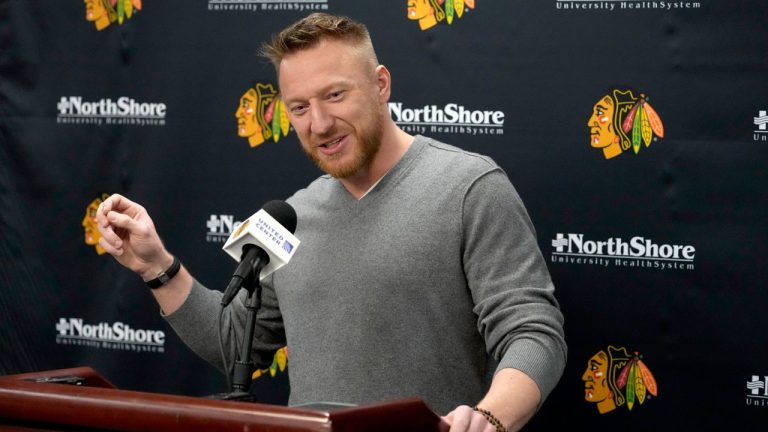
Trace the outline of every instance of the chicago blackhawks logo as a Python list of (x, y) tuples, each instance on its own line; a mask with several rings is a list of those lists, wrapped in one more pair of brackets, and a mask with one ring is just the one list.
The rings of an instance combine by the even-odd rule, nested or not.
[(641, 405), (647, 400), (658, 395), (657, 382), (637, 351), (632, 357), (628, 354), (626, 348), (609, 346), (606, 353), (603, 349), (591, 357), (581, 378), (585, 383), (585, 398), (587, 402), (595, 403), (600, 414), (604, 414), (624, 405), (631, 411), (637, 404)]
[(288, 352), (287, 347), (283, 347), (278, 349), (274, 355), (272, 364), (268, 368), (255, 370), (252, 375), (252, 380), (255, 380), (262, 376), (266, 376), (268, 373), (271, 377), (275, 377), (278, 371), (283, 372), (285, 371), (287, 364), (287, 360)]
[(411, 20), (418, 21), (421, 31), (426, 30), (434, 26), (439, 22), (445, 22), (451, 25), (455, 19), (461, 18), (466, 10), (475, 8), (475, 0), (408, 0), (407, 7), (407, 17)]
[(658, 139), (664, 137), (664, 126), (658, 114), (650, 104), (649, 98), (641, 92), (637, 98), (631, 90), (623, 90), (614, 89), (598, 101), (594, 106), (592, 115), (589, 119), (588, 124), (591, 139), (590, 143), (592, 147), (602, 149), (605, 159), (611, 159), (630, 149), (637, 154), (643, 146), (648, 147)]
[(270, 138), (277, 142), (281, 136), (287, 136), (290, 129), (290, 124), (285, 106), (272, 84), (265, 84), (257, 83), (253, 88), (249, 88), (240, 98), (240, 103), (236, 112), (238, 136), (248, 139), (250, 147), (257, 147)]
[(133, 14), (142, 8), (142, 0), (84, 0), (86, 7), (86, 20), (93, 22), (97, 30), (102, 30), (116, 21), (122, 26), (124, 20), (132, 18)]
[(87, 206), (84, 217), (81, 222), (81, 224), (84, 230), (84, 241), (86, 245), (94, 246), (98, 255), (102, 255), (106, 252), (99, 244), (99, 239), (101, 238), (101, 234), (98, 230), (96, 216), (99, 205), (111, 195), (107, 193), (103, 193), (100, 197), (95, 199)]

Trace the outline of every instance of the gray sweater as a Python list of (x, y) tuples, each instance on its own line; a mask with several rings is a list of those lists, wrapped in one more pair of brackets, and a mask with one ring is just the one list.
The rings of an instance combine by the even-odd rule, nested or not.
[[(438, 413), (444, 414), (461, 404), (476, 404), (488, 389), (493, 372), (502, 368), (517, 368), (535, 380), (545, 399), (561, 376), (566, 361), (563, 321), (546, 266), (536, 242), (533, 226), (520, 199), (504, 172), (492, 160), (418, 135), (405, 155), (367, 196), (356, 201), (337, 180), (327, 175), (319, 178), (287, 200), (297, 210), (299, 247), (291, 262), (266, 279), (253, 349), (257, 363), (263, 367), (270, 363), (274, 350), (288, 343), (292, 405), (323, 401), (361, 404), (414, 396), (420, 397)], [(217, 344), (219, 292), (206, 289), (196, 282), (184, 305), (166, 319), (185, 342), (203, 358), (222, 368)], [(225, 342), (231, 356), (242, 339), (245, 317), (243, 291), (224, 314)]]

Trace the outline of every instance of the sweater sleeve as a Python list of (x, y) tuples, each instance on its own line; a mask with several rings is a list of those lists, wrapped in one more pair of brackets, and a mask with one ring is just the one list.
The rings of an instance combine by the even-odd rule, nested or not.
[(506, 368), (518, 369), (533, 379), (540, 389), (543, 402), (558, 382), (565, 367), (567, 352), (563, 328), (564, 319), (554, 295), (554, 288), (544, 259), (538, 247), (533, 226), (521, 200), (505, 173), (499, 167), (481, 174), (466, 191), (462, 214), (463, 244), (463, 263), (478, 320), (478, 328), (485, 341), (488, 353), (499, 363), (497, 371)]
[[(245, 330), (247, 313), (244, 303), (248, 291), (242, 290), (225, 309), (219, 323), (220, 302), (223, 292), (211, 290), (194, 280), (191, 292), (180, 308), (170, 315), (165, 316), (166, 320), (186, 345), (202, 358), (223, 371), (224, 369), (219, 348), (218, 335), (220, 325), (222, 330), (222, 341), (230, 367), (239, 352)], [(271, 364), (275, 351), (285, 345), (285, 337), (282, 319), (275, 294), (267, 282), (272, 279), (267, 277), (262, 289), (262, 302), (257, 314), (252, 353), (253, 360), (258, 368), (264, 368)]]

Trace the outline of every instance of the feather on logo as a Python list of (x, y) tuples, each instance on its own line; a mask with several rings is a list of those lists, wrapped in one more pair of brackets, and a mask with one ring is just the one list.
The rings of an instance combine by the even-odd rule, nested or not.
[(142, 9), (142, 0), (84, 0), (86, 7), (86, 20), (94, 23), (96, 29), (100, 31), (117, 21), (119, 25), (123, 24), (124, 20), (131, 19), (134, 14)]
[(255, 370), (252, 375), (252, 380), (256, 380), (260, 377), (268, 375), (274, 378), (279, 370), (279, 372), (284, 372), (287, 366), (288, 356), (288, 351), (287, 347), (282, 347), (276, 351), (273, 357), (273, 362), (268, 368)]
[(408, 19), (418, 22), (421, 30), (424, 31), (435, 26), (440, 22), (444, 22), (451, 26), (455, 19), (461, 19), (465, 12), (475, 8), (475, 0), (408, 0), (407, 5), (407, 15)]

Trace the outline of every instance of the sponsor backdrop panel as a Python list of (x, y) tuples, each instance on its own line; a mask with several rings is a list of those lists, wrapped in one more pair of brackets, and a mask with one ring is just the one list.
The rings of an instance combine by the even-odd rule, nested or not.
[[(9, 0), (0, 5), (0, 164), (0, 374), (89, 365), (122, 388), (202, 396), (226, 390), (222, 373), (193, 355), (166, 325), (145, 285), (97, 247), (98, 234), (92, 220), (94, 208), (111, 193), (122, 193), (146, 206), (165, 242), (202, 283), (223, 289), (235, 265), (220, 248), (236, 227), (270, 199), (285, 199), (320, 173), (303, 155), (295, 132), (288, 123), (271, 66), (256, 56), (260, 43), (281, 27), (314, 10), (348, 14), (369, 25), (381, 62), (392, 71), (394, 87), (389, 109), (396, 122), (409, 133), (426, 135), (493, 157), (509, 174), (530, 212), (566, 318), (569, 361), (561, 382), (526, 430), (546, 430), (578, 424), (604, 429), (645, 430), (649, 428), (731, 430), (760, 424), (768, 413), (768, 357), (760, 334), (768, 326), (765, 259), (768, 255), (766, 175), (762, 166), (768, 144), (768, 31), (763, 23), (768, 7), (759, 1), (537, 1), (431, 0), (410, 2), (219, 0), (194, 2), (145, 0), (43, 1)], [(270, 367), (256, 374), (253, 391), (263, 403), (286, 403), (290, 357), (281, 349)]]

